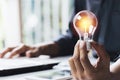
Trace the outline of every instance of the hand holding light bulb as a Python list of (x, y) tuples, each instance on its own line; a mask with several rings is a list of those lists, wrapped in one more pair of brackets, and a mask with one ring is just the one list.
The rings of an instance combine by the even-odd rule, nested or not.
[(87, 50), (91, 49), (90, 48), (90, 44), (89, 41), (90, 43), (93, 39), (93, 36), (98, 24), (97, 18), (96, 17), (92, 12), (85, 10), (78, 12), (75, 16), (73, 22), (74, 27), (77, 32), (79, 36), (80, 40), (84, 40), (85, 41), (87, 45), (85, 46), (87, 46)]
[[(84, 10), (85, 11), (81, 11), (75, 16), (74, 21), (74, 26), (79, 35), (80, 39), (76, 44), (74, 49), (74, 53), (72, 57), (69, 59), (69, 63), (71, 71), (71, 72), (73, 79), (78, 80), (112, 80), (111, 77), (113, 74), (111, 76), (110, 67), (110, 60), (109, 56), (103, 46), (95, 42), (94, 41), (90, 43), (89, 41), (92, 41), (94, 33), (97, 27), (98, 21), (97, 23), (97, 19), (96, 17), (92, 12)], [(98, 56), (98, 60), (97, 58), (96, 63), (90, 61), (89, 58), (88, 54), (91, 47), (90, 47), (91, 45), (96, 52)], [(82, 40), (84, 41), (81, 41)]]

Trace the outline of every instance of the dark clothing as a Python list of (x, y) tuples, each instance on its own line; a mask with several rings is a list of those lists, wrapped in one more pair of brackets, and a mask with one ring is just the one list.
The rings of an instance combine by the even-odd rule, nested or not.
[[(120, 51), (120, 7), (119, 3), (120, 5), (120, 0), (75, 0), (75, 7), (73, 16), (79, 12), (79, 11), (84, 10), (89, 10), (93, 12), (97, 16), (98, 20), (98, 26), (96, 31), (94, 35), (94, 40), (101, 44), (105, 45), (104, 46), (111, 58), (111, 60), (113, 60), (119, 55)], [(59, 38), (56, 42), (60, 47), (60, 55), (64, 55), (73, 54), (74, 46), (78, 39), (79, 39), (78, 36), (75, 31), (73, 27), (72, 18), (69, 24), (69, 30), (67, 30), (67, 34), (62, 36), (62, 37)]]

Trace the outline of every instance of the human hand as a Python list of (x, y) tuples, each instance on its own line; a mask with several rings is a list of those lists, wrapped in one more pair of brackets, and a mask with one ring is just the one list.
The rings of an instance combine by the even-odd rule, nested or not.
[(28, 45), (21, 44), (21, 45), (14, 47), (9, 47), (3, 50), (0, 54), (0, 58), (2, 58), (9, 52), (10, 52), (10, 56), (9, 54), (8, 58), (12, 58), (16, 55), (19, 55), (24, 56), (22, 55), (29, 57), (35, 57), (39, 55), (39, 53), (38, 55), (39, 51), (38, 47), (30, 46), (26, 46)]
[(91, 64), (88, 58), (88, 51), (86, 49), (86, 43), (84, 42), (81, 43), (83, 45), (80, 45), (80, 42), (79, 40), (76, 45), (74, 50), (74, 54), (73, 57), (72, 56), (69, 60), (69, 63), (71, 68), (71, 72), (73, 77), (73, 79), (78, 80), (111, 80), (111, 75), (109, 67), (110, 67), (110, 59), (102, 45), (97, 44), (99, 43), (93, 42), (91, 44), (91, 45), (96, 51), (98, 55), (98, 58), (96, 64), (94, 65)]

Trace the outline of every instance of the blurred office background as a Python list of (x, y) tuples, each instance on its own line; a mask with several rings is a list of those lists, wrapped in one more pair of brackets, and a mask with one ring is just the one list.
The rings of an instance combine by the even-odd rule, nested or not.
[(68, 28), (68, 23), (70, 19), (74, 8), (73, 6), (74, 0), (0, 0), (0, 49), (2, 49), (4, 47), (15, 45), (16, 45), (22, 42), (26, 44), (31, 45), (36, 44), (42, 42), (50, 41), (54, 39), (60, 35), (66, 33), (66, 29)]

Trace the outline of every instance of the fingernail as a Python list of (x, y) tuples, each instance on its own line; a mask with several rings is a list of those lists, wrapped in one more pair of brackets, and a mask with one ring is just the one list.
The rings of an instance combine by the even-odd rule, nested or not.
[(76, 44), (79, 44), (80, 42), (80, 40), (78, 40)]
[(83, 48), (84, 44), (84, 41), (81, 40), (80, 43), (80, 48)]
[(0, 55), (0, 58), (2, 58), (2, 55)]

